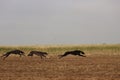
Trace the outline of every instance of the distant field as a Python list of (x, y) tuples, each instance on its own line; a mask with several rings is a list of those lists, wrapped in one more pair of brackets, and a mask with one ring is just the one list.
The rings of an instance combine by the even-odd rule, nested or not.
[(43, 45), (39, 46), (41, 45), (31, 46), (0, 46), (0, 54), (2, 54), (6, 52), (11, 50), (18, 49), (22, 50), (27, 54), (32, 50), (45, 51), (49, 53), (50, 54), (63, 54), (65, 51), (74, 50), (78, 49), (83, 51), (88, 55), (94, 55), (92, 56), (97, 55), (95, 56), (100, 55), (120, 55), (119, 51), (120, 53), (120, 44), (104, 44), (98, 45), (100, 44), (96, 45)]
[[(120, 44), (112, 44), (106, 45), (108, 44), (103, 44), (101, 45), (57, 45), (35, 46), (0, 46), (0, 55), (1, 55), (11, 50), (18, 49), (23, 50), (26, 54), (26, 55), (32, 50), (46, 51), (49, 54), (47, 59), (45, 59), (41, 60), (40, 57), (35, 56), (33, 57), (29, 57), (25, 56), (20, 58), (19, 56), (15, 55), (15, 56), (13, 55), (9, 56), (4, 62), (1, 58), (0, 61), (0, 80), (120, 80)], [(77, 49), (81, 50), (85, 52), (87, 57), (72, 56), (72, 55), (67, 56), (61, 59), (58, 59), (57, 55), (62, 54), (66, 51), (72, 50), (76, 50)]]

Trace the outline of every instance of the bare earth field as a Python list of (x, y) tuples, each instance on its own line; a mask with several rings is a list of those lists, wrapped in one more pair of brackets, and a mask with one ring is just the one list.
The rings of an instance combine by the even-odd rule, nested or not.
[(26, 57), (28, 56), (22, 57), (14, 56), (10, 56), (5, 60), (0, 59), (0, 80), (120, 80), (120, 56), (103, 56), (105, 55), (97, 56), (90, 56), (90, 55), (86, 57), (72, 56), (70, 55), (61, 59), (59, 59), (58, 60), (57, 55), (53, 55), (46, 59), (40, 59), (40, 57), (35, 57), (37, 56), (31, 57)]

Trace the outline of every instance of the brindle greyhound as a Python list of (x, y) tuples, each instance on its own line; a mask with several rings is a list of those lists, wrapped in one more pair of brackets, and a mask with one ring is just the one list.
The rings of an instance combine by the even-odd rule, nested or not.
[(48, 55), (48, 53), (39, 51), (32, 51), (27, 55), (30, 56), (36, 55), (41, 57), (41, 60), (44, 56), (46, 59), (46, 55)]
[(62, 55), (58, 55), (60, 59), (61, 58), (64, 57), (70, 54), (72, 55), (76, 55), (84, 57), (86, 57), (84, 52), (79, 50), (75, 50), (73, 51), (68, 51), (66, 52)]
[(11, 51), (10, 51), (6, 53), (1, 56), (3, 59), (4, 61), (6, 57), (7, 58), (10, 54), (15, 54), (20, 55), (21, 58), (21, 54), (22, 55), (26, 56), (24, 55), (25, 53), (23, 51), (19, 50), (13, 50)]

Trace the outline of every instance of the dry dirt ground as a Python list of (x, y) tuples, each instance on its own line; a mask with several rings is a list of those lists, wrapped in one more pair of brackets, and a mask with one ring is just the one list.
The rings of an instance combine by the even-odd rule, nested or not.
[(3, 61), (4, 60), (0, 59), (0, 80), (120, 80), (120, 56), (89, 56), (82, 58), (84, 57), (74, 56), (68, 56), (61, 59), (58, 59), (57, 56), (52, 56), (46, 59), (40, 59), (40, 57), (26, 57), (28, 56), (22, 57), (21, 58), (18, 56), (10, 56)]

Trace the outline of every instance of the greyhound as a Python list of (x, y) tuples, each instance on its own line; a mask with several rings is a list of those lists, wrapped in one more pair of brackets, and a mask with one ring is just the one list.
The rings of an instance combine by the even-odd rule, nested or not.
[(32, 51), (27, 55), (30, 56), (36, 55), (41, 57), (41, 60), (44, 56), (46, 59), (46, 55), (48, 55), (48, 53), (39, 51)]
[(64, 57), (70, 54), (72, 55), (76, 55), (84, 57), (86, 57), (84, 52), (79, 50), (75, 50), (73, 51), (68, 51), (66, 52), (62, 55), (58, 55), (60, 59), (61, 58)]
[(13, 50), (11, 51), (10, 51), (6, 53), (1, 56), (3, 59), (4, 61), (6, 57), (7, 58), (10, 54), (15, 54), (20, 55), (21, 58), (21, 54), (22, 55), (26, 56), (24, 55), (25, 53), (23, 51), (19, 50)]

